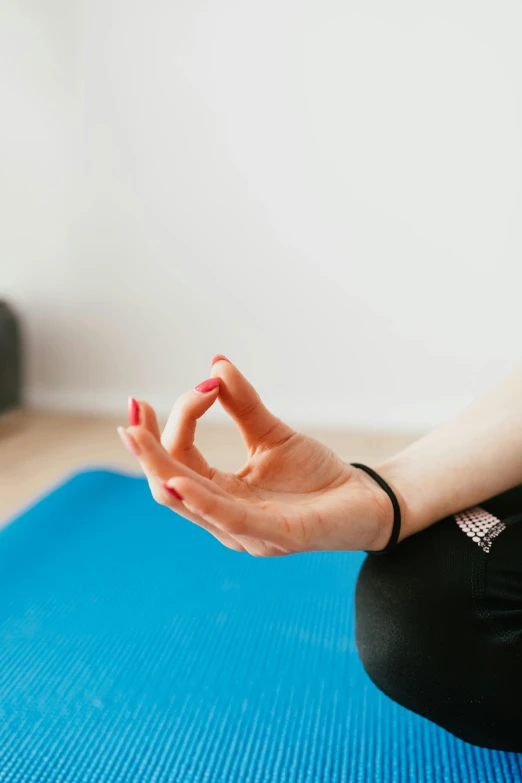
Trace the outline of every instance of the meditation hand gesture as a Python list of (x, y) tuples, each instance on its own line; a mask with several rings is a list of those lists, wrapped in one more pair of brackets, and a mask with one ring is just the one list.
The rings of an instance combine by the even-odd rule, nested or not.
[[(212, 378), (177, 398), (164, 431), (160, 434), (155, 412), (146, 402), (129, 400), (129, 429), (118, 428), (123, 442), (139, 459), (155, 500), (204, 528), (229, 548), (259, 556), (274, 556), (314, 550), (377, 550), (385, 547), (390, 536), (393, 512), (389, 497), (366, 473), (345, 463), (328, 448), (313, 438), (297, 432), (274, 415), (264, 406), (257, 392), (235, 366), (222, 356), (215, 356), (212, 365)], [(247, 464), (235, 473), (226, 473), (210, 466), (194, 443), (197, 420), (218, 400), (239, 428), (248, 452)]]

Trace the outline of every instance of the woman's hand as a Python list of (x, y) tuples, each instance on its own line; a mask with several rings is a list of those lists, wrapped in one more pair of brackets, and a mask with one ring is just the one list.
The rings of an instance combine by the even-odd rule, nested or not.
[[(222, 356), (215, 356), (212, 364), (212, 378), (177, 399), (164, 431), (161, 436), (154, 411), (146, 402), (129, 401), (129, 429), (118, 428), (123, 442), (139, 459), (154, 498), (210, 532), (227, 547), (257, 556), (274, 556), (314, 550), (382, 549), (390, 537), (393, 512), (389, 498), (371, 477), (341, 460), (328, 448), (316, 440), (295, 431), (268, 410), (253, 387), (232, 363)], [(248, 451), (248, 458), (243, 468), (235, 473), (226, 473), (210, 466), (194, 443), (197, 421), (218, 398), (241, 432)]]

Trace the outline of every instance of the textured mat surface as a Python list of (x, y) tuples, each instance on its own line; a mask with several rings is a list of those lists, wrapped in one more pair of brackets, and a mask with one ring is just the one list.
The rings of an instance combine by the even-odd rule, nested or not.
[(260, 560), (225, 550), (210, 536), (152, 501), (145, 481), (96, 470), (75, 476), (0, 533), (0, 781), (15, 783), (165, 783), (241, 783), (428, 783), (433, 782), (492, 783), (522, 780), (522, 756), (471, 747), (394, 704), (374, 687), (363, 671), (354, 647), (353, 594), (361, 554), (328, 553)]

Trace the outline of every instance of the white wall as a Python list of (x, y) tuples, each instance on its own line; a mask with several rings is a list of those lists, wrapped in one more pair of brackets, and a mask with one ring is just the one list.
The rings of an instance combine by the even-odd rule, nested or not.
[(0, 65), (4, 111), (0, 131), (2, 233), (0, 237), (0, 286), (19, 308), (27, 327), (29, 401), (41, 406), (124, 411), (127, 393), (145, 397), (166, 410), (176, 395), (208, 376), (211, 355), (228, 354), (253, 381), (274, 411), (294, 422), (405, 427), (431, 426), (453, 413), (514, 368), (521, 361), (522, 207), (522, 7), (518, 1), (444, 0), (420, 3), (409, 0), (222, 0), (218, 3), (201, 0), (11, 0), (1, 10)]

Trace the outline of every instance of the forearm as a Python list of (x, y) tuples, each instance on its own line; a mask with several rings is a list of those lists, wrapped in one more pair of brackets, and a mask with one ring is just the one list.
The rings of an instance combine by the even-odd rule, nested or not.
[(402, 507), (403, 517), (401, 540), (410, 535), (449, 515), (479, 503), (522, 482), (522, 368), (483, 397), (469, 406), (456, 417), (414, 443), (401, 452), (374, 467), (396, 491)]

